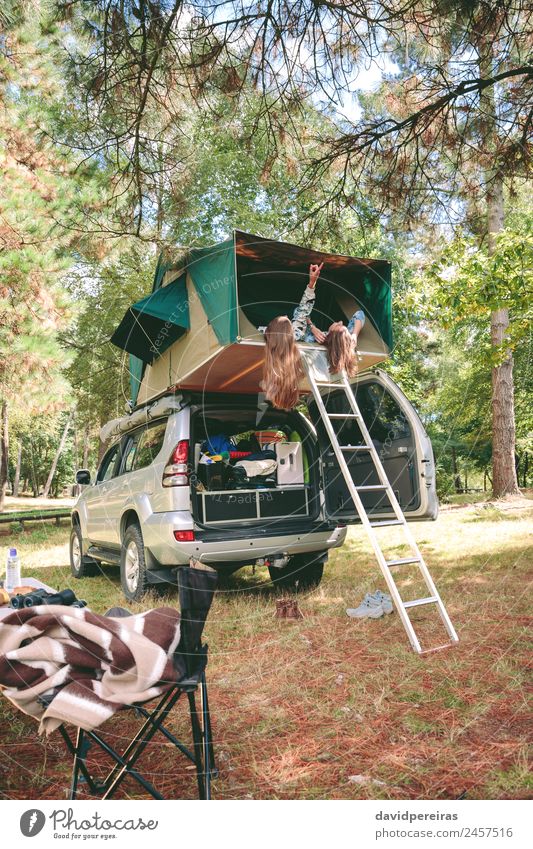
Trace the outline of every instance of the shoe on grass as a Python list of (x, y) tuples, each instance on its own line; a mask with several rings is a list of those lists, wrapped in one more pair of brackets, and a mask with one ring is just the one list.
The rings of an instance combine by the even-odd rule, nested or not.
[(362, 604), (368, 603), (375, 606), (379, 606), (381, 603), (383, 594), (378, 591), (375, 593), (366, 593), (365, 597), (361, 603)]
[(377, 604), (374, 600), (370, 600), (366, 596), (362, 603), (356, 608), (350, 608), (346, 610), (347, 615), (352, 618), (356, 618), (360, 619), (367, 618), (376, 619), (381, 617), (385, 612), (381, 604)]
[(371, 594), (367, 594), (368, 597), (374, 599), (379, 603), (382, 603), (383, 600), (391, 601), (391, 595), (378, 590)]
[(381, 605), (385, 614), (390, 614), (393, 612), (393, 608), (391, 596), (378, 590), (374, 593), (370, 595), (372, 602), (377, 605)]

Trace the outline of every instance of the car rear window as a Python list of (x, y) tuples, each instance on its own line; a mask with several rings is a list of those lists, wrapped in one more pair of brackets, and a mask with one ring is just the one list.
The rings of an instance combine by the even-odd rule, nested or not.
[(138, 441), (131, 469), (133, 471), (147, 467), (155, 458), (159, 453), (163, 445), (166, 429), (166, 421), (149, 426), (142, 433)]

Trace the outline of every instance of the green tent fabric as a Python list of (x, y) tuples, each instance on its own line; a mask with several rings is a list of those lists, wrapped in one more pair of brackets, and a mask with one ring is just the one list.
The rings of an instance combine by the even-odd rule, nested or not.
[(129, 308), (111, 339), (112, 342), (146, 363), (150, 363), (178, 339), (190, 327), (185, 272), (168, 286), (162, 287), (134, 304)]
[[(135, 406), (146, 365), (143, 360), (131, 353), (129, 355), (129, 367), (131, 398), (132, 404)], [(173, 265), (172, 261), (165, 260), (163, 252), (158, 256), (152, 288), (152, 293), (160, 288), (166, 273)]]
[(238, 334), (237, 295), (235, 261), (235, 241), (233, 237), (217, 245), (191, 250), (187, 258), (187, 265), (203, 308), (221, 345), (226, 345), (235, 341)]
[(391, 351), (393, 347), (392, 310), (391, 267), (387, 265), (380, 269), (379, 274), (373, 273), (365, 276), (358, 293), (358, 299), (363, 309), (372, 322)]

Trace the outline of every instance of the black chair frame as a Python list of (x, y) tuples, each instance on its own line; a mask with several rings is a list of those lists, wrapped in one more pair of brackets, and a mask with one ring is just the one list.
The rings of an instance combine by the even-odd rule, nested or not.
[[(181, 566), (177, 571), (181, 615), (180, 622), (180, 641), (175, 654), (177, 669), (185, 663), (186, 673), (162, 695), (154, 707), (148, 708), (145, 703), (128, 706), (124, 710), (132, 710), (144, 721), (125, 749), (119, 753), (96, 731), (88, 731), (78, 728), (73, 739), (62, 724), (58, 730), (74, 760), (68, 799), (76, 799), (80, 783), (85, 782), (91, 794), (102, 799), (110, 799), (128, 775), (139, 784), (155, 799), (166, 798), (134, 767), (148, 744), (157, 733), (161, 733), (180, 752), (195, 765), (199, 799), (211, 799), (211, 781), (217, 774), (215, 762), (205, 669), (207, 664), (208, 647), (201, 642), (203, 630), (217, 582), (217, 573)], [(192, 750), (183, 744), (163, 724), (182, 695), (187, 697), (191, 724)], [(103, 781), (94, 778), (87, 769), (86, 758), (92, 744), (97, 744), (115, 763)], [(196, 704), (199, 693), (200, 705)]]

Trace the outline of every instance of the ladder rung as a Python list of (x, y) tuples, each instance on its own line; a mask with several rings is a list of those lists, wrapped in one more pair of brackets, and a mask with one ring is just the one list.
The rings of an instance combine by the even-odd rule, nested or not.
[(343, 384), (340, 383), (322, 382), (315, 381), (315, 385), (319, 387), (326, 387), (343, 388)]
[(353, 446), (350, 445), (346, 446), (339, 446), (340, 450), (345, 451), (369, 451), (371, 450), (369, 446), (365, 445), (359, 445)]
[(384, 490), (388, 489), (388, 486), (380, 484), (381, 485), (368, 485), (356, 486), (357, 491), (361, 492), (362, 491), (375, 491)]
[(428, 597), (405, 602), (403, 605), (405, 609), (410, 608), (418, 606), (425, 605), (433, 603), (438, 603), (439, 599), (436, 597)]
[(389, 567), (393, 566), (411, 564), (416, 563), (420, 563), (422, 559), (418, 558), (407, 558), (389, 561), (386, 561), (386, 565)]
[(386, 520), (375, 522), (370, 523), (372, 527), (382, 527), (387, 526), (402, 525), (406, 524), (405, 520), (399, 520)]
[(328, 413), (328, 418), (333, 419), (344, 419), (361, 418), (361, 416), (354, 413), (349, 414), (339, 413)]

